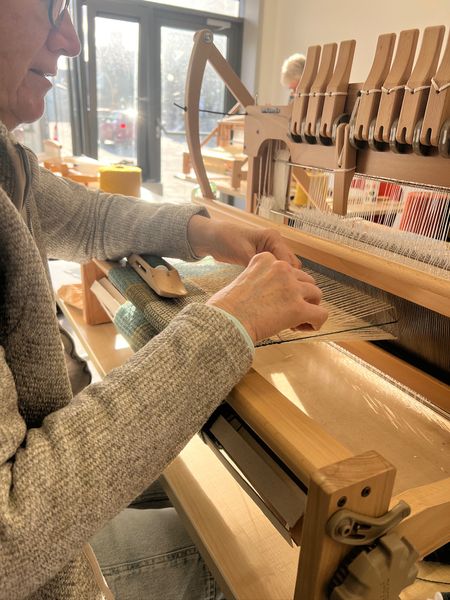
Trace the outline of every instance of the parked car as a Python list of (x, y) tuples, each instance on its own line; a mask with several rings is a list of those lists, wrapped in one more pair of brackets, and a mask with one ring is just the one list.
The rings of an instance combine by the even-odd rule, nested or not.
[(100, 144), (105, 145), (129, 145), (133, 142), (135, 134), (135, 111), (122, 110), (98, 109), (98, 131)]

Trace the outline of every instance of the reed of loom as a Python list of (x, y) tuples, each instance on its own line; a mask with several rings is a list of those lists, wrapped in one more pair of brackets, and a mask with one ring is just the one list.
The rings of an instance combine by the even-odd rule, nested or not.
[[(432, 335), (424, 344), (432, 347), (431, 356), (448, 355), (450, 303), (449, 250), (447, 240), (449, 227), (450, 169), (449, 153), (450, 103), (449, 42), (438, 67), (444, 27), (426, 28), (416, 59), (417, 30), (401, 32), (396, 49), (394, 33), (380, 36), (369, 75), (363, 84), (348, 83), (355, 43), (347, 42), (309, 48), (304, 73), (290, 106), (258, 106), (214, 46), (211, 32), (201, 31), (195, 36), (186, 89), (186, 126), (190, 155), (204, 197), (201, 201), (215, 218), (228, 219), (257, 227), (268, 227), (266, 215), (298, 255), (358, 286), (396, 298), (404, 310), (419, 310), (405, 317), (405, 337), (414, 337), (417, 322), (434, 323)], [(231, 394), (231, 406), (283, 462), (287, 463), (308, 486), (308, 500), (303, 527), (302, 548), (295, 598), (345, 598), (327, 593), (326, 584), (348, 549), (335, 545), (326, 532), (325, 523), (334, 510), (346, 476), (352, 481), (353, 466), (349, 463), (329, 466), (342, 456), (322, 430), (314, 435), (319, 442), (312, 450), (309, 446), (313, 438), (297, 409), (270, 394), (270, 385), (253, 372)], [(199, 147), (198, 110), (203, 70), (209, 61), (241, 105), (245, 116), (245, 151), (249, 157), (246, 211), (240, 211), (216, 201), (210, 187)], [(423, 544), (436, 547), (450, 540), (448, 501), (450, 480), (443, 480), (428, 490), (411, 490), (407, 495), (412, 505), (412, 514), (398, 528), (423, 557)], [(382, 361), (374, 358), (377, 353), (367, 345), (350, 344), (348, 348), (415, 390), (421, 389), (436, 404), (450, 412), (450, 391), (448, 385), (385, 353)], [(308, 208), (290, 206), (290, 176), (303, 185), (308, 197)], [(355, 510), (367, 510), (361, 504), (359, 480), (355, 488)], [(390, 501), (380, 501), (372, 514), (385, 514)], [(411, 231), (392, 228), (395, 221), (404, 218)], [(317, 462), (330, 449), (333, 457)], [(307, 474), (301, 472), (304, 463), (311, 467)], [(417, 218), (421, 209), (427, 222)], [(378, 489), (389, 487), (385, 480)]]

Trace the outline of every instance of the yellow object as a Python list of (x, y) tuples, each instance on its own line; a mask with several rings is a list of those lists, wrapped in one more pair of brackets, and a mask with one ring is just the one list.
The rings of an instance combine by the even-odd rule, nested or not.
[(140, 197), (141, 177), (142, 170), (138, 167), (123, 165), (112, 165), (99, 168), (100, 182), (100, 189), (106, 192), (131, 196)]
[(304, 189), (301, 185), (297, 184), (296, 183), (295, 191), (295, 195), (293, 200), (293, 204), (296, 206), (306, 206), (308, 202), (308, 196)]

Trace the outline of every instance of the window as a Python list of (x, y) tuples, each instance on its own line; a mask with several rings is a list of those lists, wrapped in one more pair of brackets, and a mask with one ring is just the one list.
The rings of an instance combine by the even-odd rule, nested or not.
[[(159, 5), (160, 4), (192, 9), (224, 15), (238, 17), (240, 9), (240, 0), (196, 0), (194, 7), (192, 0), (158, 0)], [(153, 0), (146, 0), (151, 1)]]
[[(78, 153), (83, 153), (104, 162), (130, 161), (142, 168), (144, 181), (149, 181), (160, 194), (162, 183), (165, 193), (172, 193), (173, 176), (182, 171), (185, 138), (183, 109), (185, 80), (195, 32), (207, 28), (213, 30), (215, 42), (235, 70), (239, 71), (241, 52), (243, 21), (239, 18), (198, 10), (208, 5), (208, 9), (224, 8), (225, 3), (210, 0), (195, 3), (195, 10), (167, 5), (150, 1), (130, 0), (119, 2), (112, 0), (80, 0), (75, 5), (85, 54), (74, 61), (80, 78), (79, 93), (79, 114), (76, 119), (80, 124)], [(201, 133), (206, 134), (212, 130), (221, 114), (234, 104), (233, 99), (214, 70), (208, 65), (202, 90)], [(238, 0), (232, 0), (231, 4), (239, 5)]]

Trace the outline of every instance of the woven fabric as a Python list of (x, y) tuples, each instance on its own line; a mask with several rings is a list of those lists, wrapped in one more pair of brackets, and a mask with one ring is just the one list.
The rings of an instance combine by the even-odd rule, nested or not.
[(115, 315), (114, 319), (114, 323), (119, 332), (123, 335), (133, 350), (136, 351), (143, 347), (148, 341), (158, 334), (158, 330), (153, 327), (150, 322), (146, 319), (144, 315), (135, 305), (128, 301), (121, 306)]
[(176, 298), (164, 298), (155, 293), (141, 277), (128, 265), (113, 267), (108, 274), (108, 278), (128, 301), (120, 307), (114, 318), (114, 322), (118, 330), (126, 339), (132, 349), (136, 351), (162, 330), (187, 306), (194, 303), (205, 303), (212, 294), (229, 283), (242, 271), (242, 267), (217, 263), (209, 257), (197, 263), (189, 263), (177, 261), (175, 265), (188, 292), (187, 296)]
[[(188, 292), (188, 296), (177, 298), (165, 298), (157, 295), (139, 275), (129, 265), (113, 267), (107, 275), (110, 280), (128, 301), (117, 312), (114, 318), (114, 322), (118, 330), (125, 338), (133, 350), (138, 350), (154, 336), (164, 330), (171, 321), (185, 307), (194, 303), (205, 303), (213, 294), (227, 285), (236, 278), (238, 274), (242, 272), (243, 267), (215, 262), (210, 256), (197, 263), (189, 263), (177, 260), (174, 264)], [(262, 346), (280, 342), (276, 339), (267, 339), (259, 342), (255, 346)]]

